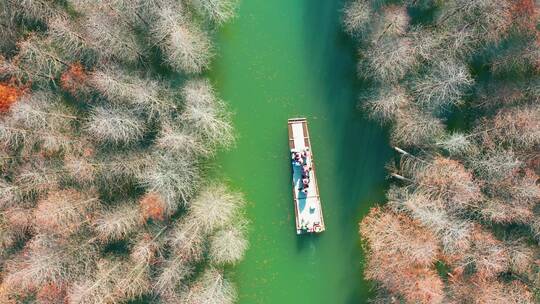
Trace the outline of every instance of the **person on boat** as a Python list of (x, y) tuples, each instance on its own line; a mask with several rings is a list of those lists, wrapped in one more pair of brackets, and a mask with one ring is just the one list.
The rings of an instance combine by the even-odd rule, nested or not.
[(310, 156), (310, 150), (309, 148), (305, 148), (302, 152), (302, 157), (306, 159)]
[(302, 166), (303, 174), (303, 175), (308, 176), (309, 176), (309, 172), (311, 171), (311, 167), (307, 164), (305, 164)]
[(309, 178), (305, 177), (302, 179), (302, 181), (304, 188), (308, 186), (309, 184), (309, 180), (310, 182)]
[(293, 163), (297, 165), (303, 165), (304, 161), (303, 156), (302, 158), (302, 153), (298, 152), (292, 152), (292, 155)]
[(309, 179), (307, 179), (307, 183), (304, 182), (304, 179), (302, 183), (301, 191), (306, 194), (308, 193), (309, 183)]

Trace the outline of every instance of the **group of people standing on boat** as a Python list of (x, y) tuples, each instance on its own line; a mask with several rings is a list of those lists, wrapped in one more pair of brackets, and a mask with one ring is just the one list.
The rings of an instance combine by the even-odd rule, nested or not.
[(308, 191), (310, 180), (310, 172), (312, 168), (307, 162), (308, 158), (310, 154), (309, 148), (306, 148), (301, 151), (292, 151), (292, 156), (291, 154), (293, 165), (297, 166), (302, 168), (301, 184), (298, 190), (299, 190), (306, 194), (308, 193)]

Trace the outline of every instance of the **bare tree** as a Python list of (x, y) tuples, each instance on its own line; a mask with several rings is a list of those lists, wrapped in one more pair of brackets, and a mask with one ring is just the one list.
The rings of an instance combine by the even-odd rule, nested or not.
[(234, 139), (229, 114), (226, 110), (224, 102), (217, 98), (213, 89), (208, 80), (190, 80), (182, 89), (182, 94), (185, 103), (181, 118), (190, 132), (197, 135), (205, 142), (216, 146), (227, 147), (233, 143)]
[[(92, 2), (87, 1), (84, 6), (84, 18), (82, 23), (89, 45), (98, 50), (100, 54), (106, 58), (112, 58), (131, 63), (135, 63), (145, 56), (144, 51), (140, 44), (138, 43), (137, 38), (134, 32), (126, 22), (120, 16), (117, 11), (111, 11), (106, 3)], [(109, 13), (104, 15), (104, 11)]]
[(66, 155), (64, 159), (64, 166), (62, 170), (64, 171), (68, 178), (82, 186), (89, 186), (95, 184), (96, 172), (96, 168), (87, 158), (88, 156), (77, 157), (73, 155)]
[(451, 156), (460, 157), (466, 156), (467, 157), (474, 157), (479, 153), (478, 148), (475, 144), (470, 135), (463, 134), (459, 132), (454, 132), (447, 135), (436, 143), (437, 146), (447, 151)]
[(417, 64), (417, 58), (412, 47), (411, 42), (407, 37), (396, 38), (392, 37), (380, 39), (373, 43), (370, 48), (363, 52), (361, 50), (361, 56), (365, 57), (366, 65), (359, 65), (358, 70), (359, 74), (365, 77), (372, 78), (384, 83), (392, 83), (396, 82), (405, 76), (408, 71)]
[(498, 223), (508, 224), (511, 223), (521, 223), (526, 224), (530, 223), (534, 216), (534, 210), (540, 197), (540, 190), (537, 185), (538, 177), (531, 169), (515, 171), (505, 179), (493, 181), (486, 181), (484, 188), (487, 198), (482, 207), (481, 214), (489, 220)]
[[(129, 282), (125, 281), (129, 276), (132, 266), (126, 261), (115, 259), (101, 259), (97, 264), (97, 270), (93, 277), (87, 277), (74, 283), (68, 292), (69, 304), (87, 304), (110, 303), (126, 300), (131, 298), (125, 293), (127, 289), (135, 287), (141, 287), (140, 282)], [(125, 283), (135, 283), (134, 286), (129, 286)]]
[(228, 21), (234, 17), (236, 12), (235, 12), (237, 5), (238, 0), (190, 0), (190, 3), (201, 13), (209, 19), (214, 22), (218, 24), (222, 24)]
[[(223, 185), (206, 184), (201, 192), (201, 163), (212, 156), (218, 148), (229, 146), (233, 140), (230, 116), (208, 81), (182, 77), (205, 71), (213, 54), (209, 31), (233, 17), (236, 0), (145, 1), (141, 0), (0, 0), (1, 36), (13, 41), (0, 41), (0, 49), (6, 57), (0, 57), (0, 111), (4, 114), (0, 119), (0, 243), (1, 267), (0, 302), (79, 303), (112, 303), (129, 302), (148, 294), (161, 303), (233, 303), (236, 297), (234, 286), (221, 274), (224, 268), (239, 261), (247, 247), (245, 224), (241, 210), (244, 202), (240, 195), (227, 191)], [(166, 62), (181, 74), (181, 90), (176, 91), (178, 74), (148, 67), (157, 63), (146, 52), (155, 52), (158, 46)], [(108, 244), (117, 241), (127, 244), (127, 253), (118, 258), (108, 253)]]
[(480, 43), (478, 37), (467, 27), (452, 29), (431, 26), (413, 25), (410, 29), (406, 36), (410, 38), (414, 53), (422, 60), (426, 63), (430, 63), (439, 61), (443, 58), (456, 58), (456, 60), (470, 56), (476, 49)]
[(458, 253), (470, 247), (470, 236), (472, 228), (470, 221), (458, 218), (447, 212), (443, 202), (430, 198), (422, 192), (416, 192), (405, 197), (399, 198), (389, 196), (389, 205), (402, 212), (409, 214), (412, 218), (417, 220), (425, 227), (434, 233), (442, 246), (443, 252), (450, 255)]
[[(479, 302), (490, 303), (516, 303), (531, 304), (536, 302), (533, 294), (528, 286), (520, 281), (515, 280), (508, 283), (495, 283), (492, 288), (486, 288), (485, 290), (486, 292), (479, 296)], [(500, 291), (496, 290), (500, 287)]]
[(377, 96), (373, 96), (373, 98), (365, 103), (364, 107), (368, 110), (371, 117), (382, 122), (388, 122), (394, 119), (402, 108), (405, 108), (410, 105), (410, 99), (404, 88), (398, 85), (393, 86), (385, 86), (378, 92)]
[(0, 214), (0, 256), (4, 256), (17, 242), (24, 239), (26, 233), (30, 232), (32, 224), (31, 212), (27, 209), (15, 207), (3, 210)]
[(406, 300), (403, 297), (398, 294), (393, 293), (381, 287), (379, 287), (375, 292), (375, 296), (369, 299), (370, 303), (375, 304), (385, 304), (395, 302), (399, 303)]
[(163, 228), (154, 234), (149, 232), (144, 232), (140, 233), (134, 239), (134, 243), (131, 249), (130, 258), (134, 263), (139, 264), (146, 264), (150, 265), (156, 261), (158, 255), (163, 243), (159, 238), (165, 228)]
[(381, 11), (381, 16), (374, 20), (374, 39), (379, 40), (383, 37), (395, 37), (404, 35), (408, 29), (410, 17), (409, 17), (405, 6), (389, 5), (383, 7)]
[[(159, 297), (166, 298), (171, 297), (178, 298), (182, 291), (179, 286), (183, 280), (190, 276), (193, 272), (193, 266), (182, 259), (175, 258), (165, 261), (163, 266), (159, 269), (161, 271), (155, 280), (151, 290), (157, 294), (161, 296)], [(180, 289), (180, 292), (177, 290)]]
[(33, 153), (33, 147), (39, 147), (48, 155), (57, 155), (73, 150), (79, 143), (79, 139), (73, 136), (66, 130), (56, 129), (54, 125), (50, 125), (51, 128), (38, 130), (24, 127), (19, 125), (10, 117), (0, 126), (0, 136), (10, 148), (14, 149), (18, 148), (22, 148), (21, 153), (22, 157), (30, 157)]
[(191, 215), (187, 215), (175, 224), (168, 237), (168, 244), (172, 247), (174, 254), (172, 264), (177, 262), (188, 263), (200, 261), (203, 257), (205, 241), (207, 233), (204, 230), (198, 219)]
[(538, 214), (535, 214), (535, 217), (533, 217), (532, 221), (529, 222), (529, 227), (531, 234), (537, 242), (540, 241), (540, 217), (538, 217)]
[[(153, 19), (151, 15), (151, 10), (153, 7), (161, 5), (164, 1), (154, 1), (150, 2), (142, 0), (99, 0), (110, 12), (119, 16), (122, 21), (128, 23), (133, 28), (140, 30), (146, 30)], [(95, 2), (93, 1), (83, 0), (83, 2)]]
[(504, 48), (493, 57), (490, 63), (493, 72), (497, 74), (512, 73), (520, 73), (525, 74), (528, 72), (534, 73), (538, 71), (540, 52), (536, 40), (528, 38), (524, 43), (515, 42), (504, 50)]
[(153, 248), (157, 234), (153, 239), (151, 236), (144, 237), (136, 244), (134, 249), (131, 254), (129, 259), (103, 259), (98, 262), (96, 271), (94, 277), (87, 277), (73, 284), (69, 292), (69, 303), (108, 303), (132, 300), (150, 292), (151, 285), (150, 278), (150, 267), (154, 257), (155, 252)]
[(194, 269), (193, 264), (197, 263), (203, 258), (206, 234), (204, 232), (199, 222), (192, 216), (188, 214), (175, 224), (173, 228), (168, 232), (167, 241), (172, 251), (172, 255), (167, 259), (161, 262), (162, 265), (152, 287), (153, 291), (162, 297), (167, 298), (172, 297), (177, 298), (179, 286), (182, 281), (193, 273)]
[(23, 0), (17, 1), (11, 0), (7, 0), (7, 1), (15, 13), (22, 15), (26, 18), (33, 20), (45, 21), (50, 18), (52, 18), (59, 14), (59, 5), (55, 1), (39, 0)]
[(103, 70), (94, 72), (90, 74), (89, 81), (97, 90), (111, 102), (118, 104), (127, 104), (131, 106), (140, 113), (144, 113), (147, 117), (152, 118), (166, 116), (177, 108), (168, 89), (158, 83), (157, 81), (140, 77), (135, 74), (131, 74), (117, 67), (109, 67)]
[(0, 179), (0, 194), (2, 194), (2, 198), (0, 200), (0, 209), (3, 209), (11, 207), (17, 203), (21, 202), (23, 198), (24, 189), (20, 186), (10, 181), (4, 179)]
[(428, 74), (412, 82), (411, 87), (418, 104), (429, 109), (437, 111), (452, 105), (459, 104), (466, 89), (472, 85), (474, 81), (467, 70), (465, 66), (457, 62), (450, 60), (444, 60), (436, 63), (433, 70)]
[(2, 1), (0, 4), (0, 18), (3, 22), (2, 23), (2, 29), (0, 32), (0, 51), (5, 55), (12, 53), (16, 47), (17, 38), (21, 35), (21, 30), (18, 26), (15, 18), (16, 12), (14, 12), (13, 8), (8, 1)]
[(51, 164), (42, 160), (29, 161), (20, 167), (14, 172), (9, 181), (5, 179), (0, 180), (0, 193), (4, 194), (0, 201), (0, 209), (14, 207), (14, 206), (23, 207), (34, 207), (35, 200), (43, 196), (50, 190), (59, 186), (59, 174), (51, 168)]
[(468, 28), (480, 39), (490, 41), (497, 41), (506, 31), (512, 23), (510, 11), (510, 5), (507, 1), (483, 0), (477, 1), (453, 0), (447, 2), (443, 5), (437, 21), (437, 26), (452, 28), (450, 29)]
[(420, 145), (428, 146), (433, 144), (437, 139), (443, 135), (443, 126), (441, 121), (432, 115), (421, 111), (414, 106), (410, 106), (400, 111), (396, 117), (391, 136), (391, 141), (396, 145), (403, 145), (407, 146)]
[(207, 34), (198, 27), (194, 23), (186, 10), (172, 5), (162, 5), (157, 13), (159, 17), (152, 26), (152, 34), (157, 45), (159, 45), (165, 54), (167, 63), (180, 72), (191, 73), (199, 73), (206, 69), (213, 55), (211, 42)]
[(61, 54), (72, 61), (82, 61), (88, 63), (94, 63), (97, 59), (98, 55), (93, 48), (90, 40), (86, 37), (84, 31), (79, 23), (69, 19), (69, 17), (64, 15), (60, 15), (49, 19), (47, 23), (48, 29), (48, 35)]
[(30, 81), (33, 83), (45, 86), (52, 82), (54, 83), (59, 76), (63, 69), (67, 68), (69, 64), (58, 54), (57, 50), (53, 47), (49, 38), (40, 36), (36, 34), (32, 34), (25, 40), (18, 42), (17, 46), (19, 51), (15, 59), (17, 63), (14, 67), (13, 75), (23, 82)]
[(527, 244), (526, 240), (523, 238), (516, 238), (512, 239), (506, 240), (505, 245), (508, 251), (508, 254), (510, 259), (510, 263), (509, 267), (512, 272), (520, 274), (525, 274), (529, 273), (534, 266), (534, 260), (535, 252), (534, 248)]
[(237, 295), (233, 285), (228, 279), (224, 277), (220, 271), (214, 268), (208, 268), (194, 283), (182, 297), (180, 302), (183, 304), (231, 304), (235, 302), (237, 298)]
[[(369, 43), (361, 42), (359, 72), (362, 77), (381, 86), (379, 94), (369, 94), (366, 107), (372, 117), (392, 124), (391, 139), (401, 156), (398, 162), (392, 161), (388, 167), (396, 183), (387, 191), (388, 207), (376, 208), (361, 222), (360, 234), (366, 242), (365, 277), (377, 282), (378, 296), (375, 303), (534, 303), (534, 255), (527, 228), (536, 239), (540, 239), (538, 168), (537, 150), (539, 142), (538, 87), (531, 78), (538, 70), (537, 36), (534, 32), (534, 5), (532, 1), (482, 0), (478, 1), (452, 0), (435, 4), (430, 1), (403, 1), (399, 6), (376, 0), (364, 5), (374, 10), (360, 16), (372, 30)], [(454, 119), (446, 131), (443, 122), (447, 112), (461, 106), (462, 124), (456, 128)], [(409, 23), (408, 12), (434, 11), (434, 21)], [(445, 281), (435, 269), (435, 260), (449, 268)], [(431, 255), (419, 255), (427, 248), (435, 248)]]
[(203, 187), (203, 191), (190, 203), (190, 213), (198, 223), (199, 222), (202, 228), (205, 233), (210, 233), (217, 229), (231, 224), (231, 222), (235, 217), (239, 215), (238, 213), (245, 204), (244, 198), (240, 194), (229, 192), (224, 185), (217, 184), (211, 186)]
[(210, 244), (209, 255), (211, 260), (214, 265), (234, 264), (241, 260), (243, 257), (248, 245), (245, 234), (246, 234), (244, 225), (233, 224), (234, 226), (224, 228), (216, 232), (210, 239)]
[(145, 175), (146, 170), (152, 165), (152, 160), (145, 150), (132, 150), (130, 151), (126, 151), (122, 154), (112, 153), (108, 153), (98, 156), (94, 159), (90, 159), (91, 162), (86, 162), (86, 165), (95, 169), (96, 173), (95, 181), (101, 188), (103, 190), (112, 194), (120, 189), (125, 190), (125, 186), (144, 182), (140, 179)]
[(34, 147), (38, 147), (50, 154), (55, 154), (70, 151), (78, 146), (79, 140), (72, 135), (74, 128), (73, 124), (78, 118), (72, 109), (66, 107), (58, 95), (41, 91), (37, 91), (33, 94), (27, 94), (23, 96), (19, 102), (11, 107), (10, 112), (10, 116), (5, 118), (3, 122), (0, 126), (0, 136), (2, 136), (6, 144), (12, 148), (23, 147), (25, 153), (31, 153)]
[(345, 7), (344, 10), (343, 22), (345, 31), (351, 35), (357, 35), (363, 33), (371, 20), (371, 8), (368, 1), (360, 0), (350, 1)]
[(515, 174), (517, 170), (523, 166), (523, 162), (517, 158), (512, 150), (496, 149), (498, 150), (489, 150), (484, 153), (467, 158), (468, 165), (473, 169), (475, 173), (483, 179), (492, 181), (501, 180)]
[(149, 293), (152, 285), (151, 282), (151, 260), (144, 259), (134, 260), (130, 260), (126, 264), (127, 271), (125, 272), (123, 276), (116, 284), (117, 285), (116, 289), (119, 294), (119, 298), (123, 300), (135, 299)]
[(137, 205), (131, 202), (124, 202), (123, 204), (114, 207), (109, 210), (105, 210), (96, 216), (96, 218), (93, 223), (94, 228), (96, 232), (97, 238), (105, 242), (114, 241), (126, 238), (130, 234), (139, 229), (143, 224), (142, 218)]
[(62, 190), (49, 192), (46, 198), (39, 201), (37, 207), (34, 211), (35, 225), (38, 232), (50, 234), (58, 234), (68, 236), (76, 232), (87, 222), (87, 218), (91, 217), (100, 207), (100, 203), (97, 194), (89, 192), (83, 193), (71, 189), (69, 190)]
[(500, 110), (492, 120), (482, 120), (478, 125), (475, 131), (482, 134), (483, 145), (489, 146), (506, 145), (520, 149), (529, 149), (540, 143), (540, 123), (538, 117), (540, 117), (540, 107), (536, 106), (525, 106), (521, 107)]
[(153, 157), (146, 172), (142, 172), (138, 179), (142, 185), (148, 188), (150, 192), (157, 192), (165, 202), (165, 214), (169, 215), (175, 212), (179, 206), (187, 204), (190, 198), (194, 195), (197, 188), (197, 184), (200, 179), (200, 174), (195, 160), (189, 158), (184, 156), (174, 155), (167, 153), (156, 153)]
[(138, 142), (142, 139), (146, 131), (146, 125), (142, 119), (127, 109), (118, 107), (103, 106), (93, 107), (85, 127), (87, 133), (98, 142), (103, 144), (128, 145)]
[(479, 186), (476, 183), (471, 172), (467, 170), (460, 162), (442, 157), (436, 157), (425, 169), (419, 172), (416, 177), (419, 190), (427, 194), (434, 199), (441, 199), (444, 203), (447, 210), (452, 213), (460, 214), (471, 208), (475, 208), (482, 197)]
[(10, 110), (11, 117), (17, 125), (26, 128), (36, 130), (55, 130), (60, 131), (64, 130), (67, 132), (73, 129), (72, 124), (74, 120), (78, 119), (73, 110), (63, 104), (60, 96), (44, 91), (36, 91), (32, 94), (27, 94), (23, 96), (19, 102), (13, 105)]
[(195, 134), (193, 134), (189, 131), (189, 127), (183, 127), (180, 122), (165, 122), (160, 131), (156, 140), (156, 146), (164, 151), (170, 151), (175, 153), (187, 155), (191, 157), (200, 156), (210, 156), (214, 153), (214, 149)]
[(463, 253), (457, 263), (456, 272), (461, 273), (470, 270), (474, 271), (474, 275), (481, 279), (494, 279), (498, 274), (507, 270), (509, 265), (509, 258), (507, 249), (502, 242), (498, 240), (489, 232), (484, 230), (480, 227), (476, 226), (472, 235), (471, 247)]
[(56, 282), (62, 280), (63, 270), (61, 256), (57, 255), (57, 250), (53, 250), (49, 243), (54, 241), (48, 237), (41, 235), (34, 238), (27, 246), (29, 253), (25, 257), (21, 256), (18, 260), (13, 260), (8, 263), (8, 273), (4, 279), (5, 284), (11, 289), (15, 290), (20, 289), (25, 290), (29, 290), (49, 282)]
[(78, 236), (68, 239), (59, 239), (48, 235), (38, 234), (27, 244), (22, 254), (16, 257), (8, 263), (8, 269), (7, 274), (4, 279), (5, 286), (10, 290), (17, 290), (28, 291), (41, 286), (52, 283), (57, 284), (67, 283), (80, 278), (91, 272), (95, 264), (94, 263), (98, 253), (97, 248), (87, 240)]
[(480, 215), (487, 221), (500, 224), (513, 224), (517, 223), (523, 224), (527, 224), (533, 219), (534, 215), (532, 208), (532, 206), (524, 204), (515, 204), (495, 198), (490, 198), (484, 202), (481, 206)]

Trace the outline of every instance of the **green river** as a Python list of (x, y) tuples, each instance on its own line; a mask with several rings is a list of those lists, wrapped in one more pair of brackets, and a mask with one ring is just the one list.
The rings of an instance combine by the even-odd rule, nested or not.
[[(355, 48), (351, 39), (342, 33), (340, 21), (342, 1), (320, 0), (241, 0), (237, 18), (217, 33), (217, 54), (210, 77), (221, 97), (228, 102), (234, 114), (234, 124), (239, 136), (236, 147), (218, 156), (218, 176), (226, 181), (233, 189), (244, 192), (249, 203), (246, 211), (250, 222), (249, 238), (250, 246), (243, 262), (233, 269), (231, 274), (238, 285), (240, 304), (264, 303), (275, 304), (299, 303), (303, 304), (364, 303), (370, 293), (370, 285), (362, 279), (362, 254), (358, 233), (358, 222), (371, 206), (382, 200), (386, 183), (384, 166), (391, 155), (385, 130), (367, 119), (357, 108), (356, 99), (363, 86), (356, 80)], [(314, 154), (317, 162), (317, 174), (327, 229), (322, 235), (300, 236), (295, 235), (287, 129), (287, 118), (300, 116), (308, 118)]]

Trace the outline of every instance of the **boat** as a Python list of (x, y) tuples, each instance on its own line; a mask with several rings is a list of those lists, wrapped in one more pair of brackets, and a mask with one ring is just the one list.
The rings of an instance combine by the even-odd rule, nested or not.
[[(316, 170), (309, 134), (307, 120), (306, 118), (292, 118), (288, 120), (288, 130), (289, 138), (290, 158), (292, 169), (292, 185), (297, 234), (316, 233), (321, 233), (326, 229), (324, 221), (322, 208), (316, 176)], [(303, 171), (302, 166), (298, 162), (294, 160), (294, 154), (298, 152), (305, 155), (301, 158), (311, 169), (309, 173), (309, 181), (306, 193), (303, 190), (302, 173)]]

